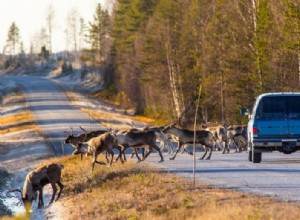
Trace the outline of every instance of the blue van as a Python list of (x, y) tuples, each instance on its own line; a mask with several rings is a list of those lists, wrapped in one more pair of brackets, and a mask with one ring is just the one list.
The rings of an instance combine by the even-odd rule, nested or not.
[(254, 163), (260, 163), (262, 158), (262, 152), (278, 151), (286, 154), (290, 154), (300, 149), (300, 93), (292, 93), (266, 93), (258, 96), (253, 107), (252, 113), (249, 115), (248, 130), (248, 160)]

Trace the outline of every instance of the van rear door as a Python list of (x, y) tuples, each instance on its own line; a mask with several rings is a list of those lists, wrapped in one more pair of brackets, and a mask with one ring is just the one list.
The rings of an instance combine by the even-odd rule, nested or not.
[(255, 116), (255, 121), (253, 127), (257, 128), (257, 138), (275, 138), (277, 139), (282, 138), (286, 138), (286, 136), (289, 132), (286, 104), (286, 97), (278, 96), (267, 96), (262, 98), (257, 108)]

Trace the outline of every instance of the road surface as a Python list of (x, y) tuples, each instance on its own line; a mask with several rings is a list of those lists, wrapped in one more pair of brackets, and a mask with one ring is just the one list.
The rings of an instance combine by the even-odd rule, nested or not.
[(74, 135), (80, 131), (79, 126), (81, 126), (87, 130), (98, 129), (102, 129), (98, 123), (90, 119), (89, 115), (81, 111), (71, 104), (60, 87), (50, 79), (36, 76), (14, 76), (10, 77), (5, 77), (5, 78), (16, 82), (23, 90), (27, 103), (27, 107), (33, 114), (37, 124), (48, 141), (52, 144), (54, 152), (57, 156), (71, 154), (74, 149), (71, 145), (64, 145), (63, 142), (66, 136), (65, 130), (71, 133), (71, 126), (74, 130)]

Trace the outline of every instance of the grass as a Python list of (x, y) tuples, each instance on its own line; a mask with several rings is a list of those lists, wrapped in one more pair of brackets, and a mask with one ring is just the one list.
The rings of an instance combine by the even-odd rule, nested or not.
[(1, 118), (0, 127), (1, 127), (0, 134), (6, 134), (6, 133), (19, 131), (27, 129), (38, 130), (38, 128), (34, 121), (32, 114), (30, 111), (29, 111), (26, 110), (21, 112), (7, 116)]
[[(94, 172), (90, 175), (91, 165), (91, 158), (84, 158), (81, 162), (79, 157), (68, 156), (61, 158), (55, 158), (47, 161), (47, 163), (54, 162), (58, 162), (64, 164), (63, 177), (63, 182), (65, 186), (59, 206), (63, 206), (65, 219), (171, 219), (175, 220), (190, 219), (236, 219), (240, 220), (273, 219), (300, 219), (300, 205), (297, 203), (278, 201), (268, 197), (262, 197), (225, 189), (221, 189), (202, 183), (197, 183), (195, 190), (191, 182), (185, 179), (169, 173), (149, 167), (142, 163), (138, 164), (127, 162), (123, 165), (119, 163), (114, 163), (112, 167), (96, 165)], [(104, 156), (98, 159), (104, 161)]]
[[(154, 120), (143, 116), (136, 116), (122, 115), (121, 117), (119, 113), (116, 113), (99, 110), (96, 110), (84, 108), (80, 108), (80, 110), (85, 112), (89, 114), (92, 118), (100, 122), (101, 123), (105, 123), (105, 121), (109, 122), (111, 120), (116, 120), (117, 118), (121, 118), (120, 120), (120, 123), (124, 124), (124, 122), (121, 122), (121, 120), (128, 119), (126, 120), (138, 121), (142, 123), (149, 124), (154, 122)], [(109, 124), (111, 123), (107, 123), (107, 126), (111, 125)]]

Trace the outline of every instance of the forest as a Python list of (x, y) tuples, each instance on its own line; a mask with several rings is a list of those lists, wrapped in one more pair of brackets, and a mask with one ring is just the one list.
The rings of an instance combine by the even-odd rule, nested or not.
[(112, 19), (113, 26), (112, 33), (113, 38), (112, 53), (112, 58), (114, 66), (114, 80), (116, 88), (122, 97), (124, 103), (135, 106), (136, 111), (173, 121), (182, 118), (183, 122), (189, 123), (193, 121), (196, 107), (198, 93), (201, 92), (199, 103), (199, 118), (202, 123), (211, 122), (244, 123), (245, 118), (241, 116), (239, 111), (242, 107), (251, 108), (256, 97), (261, 93), (286, 91), (297, 92), (300, 88), (300, 0), (294, 0), (179, 0), (119, 0), (117, 8), (114, 12)]
[[(106, 87), (97, 96), (115, 101), (123, 108), (134, 109), (137, 114), (153, 117), (159, 123), (173, 122), (177, 121), (186, 126), (194, 122), (195, 113), (198, 106), (197, 117), (199, 123), (224, 122), (234, 124), (243, 124), (247, 123), (247, 117), (240, 115), (240, 108), (246, 108), (251, 109), (256, 97), (261, 93), (272, 92), (300, 92), (300, 0), (144, 0), (115, 0), (111, 11), (107, 11), (100, 3), (95, 10), (94, 20), (85, 25), (83, 20), (77, 29), (79, 37), (69, 41), (74, 45), (70, 51), (72, 60), (78, 59), (86, 66), (101, 68)], [(78, 41), (85, 38), (85, 47)]]

